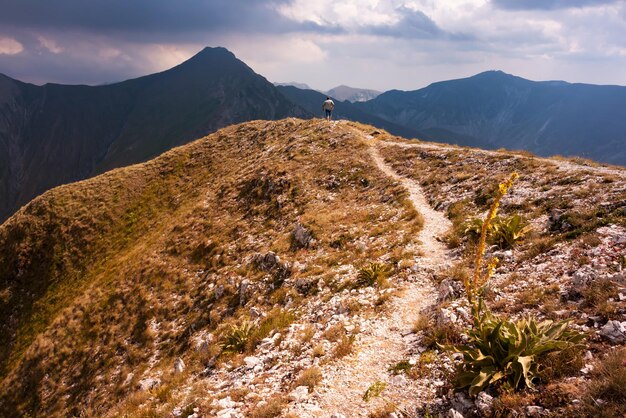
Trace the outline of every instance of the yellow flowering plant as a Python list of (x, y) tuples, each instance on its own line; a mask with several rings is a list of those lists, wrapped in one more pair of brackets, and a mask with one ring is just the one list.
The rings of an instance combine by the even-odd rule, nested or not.
[(469, 344), (452, 348), (457, 352), (462, 353), (463, 361), (460, 365), (455, 381), (456, 388), (469, 388), (469, 394), (473, 396), (491, 385), (497, 385), (505, 389), (514, 390), (524, 386), (532, 388), (539, 375), (540, 358), (548, 353), (560, 351), (578, 346), (584, 337), (581, 333), (568, 329), (569, 322), (537, 321), (530, 317), (516, 321), (506, 318), (501, 318), (491, 313), (484, 301), (484, 290), (499, 261), (496, 257), (492, 257), (486, 264), (484, 259), (488, 232), (491, 223), (496, 216), (501, 200), (518, 177), (518, 173), (512, 173), (509, 179), (499, 185), (498, 191), (487, 215), (483, 222), (474, 260), (474, 274), (464, 280), (467, 299), (471, 307), (474, 321), (473, 327), (467, 331)]

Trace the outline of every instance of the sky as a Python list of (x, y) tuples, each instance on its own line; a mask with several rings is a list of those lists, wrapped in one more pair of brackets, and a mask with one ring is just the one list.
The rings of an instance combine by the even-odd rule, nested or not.
[(0, 73), (31, 83), (99, 84), (119, 81), (164, 70), (180, 63), (207, 46), (224, 46), (260, 74), (274, 82), (298, 81), (324, 91), (341, 84), (384, 91), (391, 89), (414, 90), (437, 81), (467, 77), (483, 71), (500, 70), (529, 79), (626, 85), (626, 0), (130, 0), (0, 0)]

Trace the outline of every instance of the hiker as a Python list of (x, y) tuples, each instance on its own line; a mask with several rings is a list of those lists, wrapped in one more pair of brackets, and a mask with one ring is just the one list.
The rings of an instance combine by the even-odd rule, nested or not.
[(325, 118), (330, 121), (332, 118), (332, 109), (333, 111), (335, 105), (333, 101), (327, 96), (322, 106), (322, 108), (325, 112)]

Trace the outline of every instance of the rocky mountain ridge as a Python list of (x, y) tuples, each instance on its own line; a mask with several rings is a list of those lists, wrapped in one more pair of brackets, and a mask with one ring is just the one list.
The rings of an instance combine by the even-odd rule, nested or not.
[[(626, 281), (624, 277), (626, 246), (626, 173), (622, 168), (497, 151), (487, 151), (405, 140), (373, 127), (345, 121), (287, 119), (275, 122), (259, 121), (232, 126), (142, 164), (114, 170), (86, 181), (55, 188), (25, 206), (0, 227), (0, 331), (2, 336), (0, 410), (3, 416), (40, 415), (52, 416), (320, 417), (446, 414), (454, 417), (511, 413), (597, 416), (598, 406), (615, 417), (623, 412), (622, 394), (603, 389), (620, 375), (606, 373), (609, 361), (626, 356)], [(488, 252), (501, 258), (487, 300), (496, 314), (568, 319), (588, 339), (566, 362), (546, 363), (539, 390), (512, 394), (483, 391), (475, 400), (453, 390), (452, 378), (460, 357), (440, 347), (462, 341), (470, 319), (460, 280), (469, 266), (473, 245), (463, 223), (485, 212), (494, 186), (514, 170), (521, 176), (501, 206), (502, 217), (518, 214), (532, 224), (533, 232), (512, 248), (489, 247)]]

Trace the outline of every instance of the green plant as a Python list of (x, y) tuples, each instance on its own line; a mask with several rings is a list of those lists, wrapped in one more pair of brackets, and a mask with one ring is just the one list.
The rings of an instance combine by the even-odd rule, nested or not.
[(386, 389), (387, 385), (387, 384), (381, 381), (377, 381), (371, 385), (370, 386), (366, 391), (363, 396), (363, 400), (367, 402), (372, 399), (380, 396), (382, 392)]
[(583, 340), (583, 335), (568, 329), (569, 322), (565, 321), (555, 323), (549, 320), (538, 323), (532, 318), (514, 321), (497, 317), (486, 311), (479, 321), (475, 322), (474, 327), (468, 331), (469, 344), (454, 350), (463, 354), (464, 359), (461, 372), (457, 375), (455, 384), (459, 388), (469, 387), (469, 395), (475, 395), (491, 384), (499, 382), (512, 390), (524, 386), (532, 388), (533, 382), (538, 376), (539, 359), (546, 354), (567, 349)]
[(240, 325), (231, 325), (224, 337), (222, 344), (224, 351), (231, 352), (237, 352), (242, 353), (245, 349), (248, 342), (254, 331), (254, 323), (250, 321), (244, 320)]
[[(506, 218), (494, 217), (490, 222), (487, 229), (487, 242), (493, 245), (496, 245), (502, 249), (510, 248), (523, 239), (531, 230), (531, 227), (518, 213)], [(475, 218), (464, 223), (464, 235), (475, 241), (479, 239), (482, 232), (483, 219)]]
[[(523, 386), (532, 387), (534, 379), (538, 377), (539, 363), (546, 354), (561, 351), (573, 347), (584, 338), (582, 334), (567, 329), (570, 322), (564, 321), (560, 322), (544, 321), (538, 324), (533, 317), (516, 321), (498, 317), (491, 313), (485, 303), (484, 296), (486, 286), (499, 260), (494, 257), (483, 268), (485, 248), (488, 233), (496, 216), (500, 201), (510, 188), (518, 175), (514, 172), (507, 181), (500, 184), (489, 211), (482, 225), (475, 256), (474, 274), (464, 280), (467, 299), (472, 308), (473, 326), (468, 332), (468, 344), (453, 349), (463, 355), (463, 361), (460, 366), (455, 383), (458, 388), (469, 388), (470, 395), (475, 395), (491, 384), (500, 384), (506, 388), (515, 390)], [(522, 222), (514, 221), (512, 229), (518, 230)]]
[(368, 265), (368, 266), (361, 269), (358, 274), (356, 283), (358, 287), (372, 286), (377, 283), (381, 283), (385, 279), (387, 278), (390, 272), (389, 267), (384, 264), (375, 262)]
[(515, 214), (506, 218), (496, 218), (494, 224), (494, 233), (492, 238), (492, 242), (501, 248), (504, 249), (513, 247), (516, 243), (523, 239), (531, 230), (531, 226), (518, 214)]

